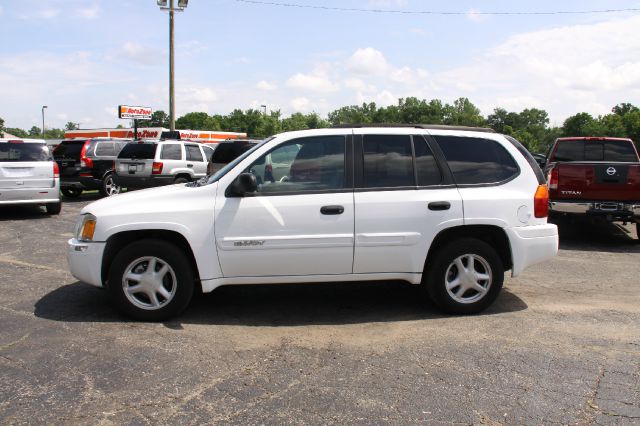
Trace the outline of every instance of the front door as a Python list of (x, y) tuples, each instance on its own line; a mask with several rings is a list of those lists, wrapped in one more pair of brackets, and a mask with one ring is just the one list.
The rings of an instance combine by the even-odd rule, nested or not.
[[(220, 187), (217, 194), (215, 218), (215, 234), (219, 259), (224, 277), (295, 276), (321, 275), (352, 274), (354, 234), (354, 216), (353, 193), (346, 171), (347, 135), (332, 135), (295, 139), (283, 143), (263, 155), (244, 171), (262, 175), (256, 176), (259, 184), (256, 192), (243, 197), (229, 196), (228, 188)], [(259, 173), (267, 162), (267, 157), (284, 159), (278, 166), (284, 171), (279, 179), (264, 179), (264, 173)]]

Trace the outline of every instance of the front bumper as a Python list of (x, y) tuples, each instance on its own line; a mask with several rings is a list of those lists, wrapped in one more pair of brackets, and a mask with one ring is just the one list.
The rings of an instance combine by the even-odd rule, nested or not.
[(104, 242), (83, 242), (73, 238), (68, 241), (68, 246), (67, 257), (71, 273), (74, 277), (83, 282), (99, 287), (103, 287), (102, 278), (102, 259), (106, 243)]
[(550, 259), (557, 255), (559, 243), (558, 230), (557, 226), (553, 224), (507, 228), (505, 230), (510, 242), (513, 263), (512, 270), (512, 276), (515, 277), (528, 267)]
[(629, 221), (640, 221), (640, 202), (588, 201), (550, 201), (549, 206), (551, 212), (555, 213), (576, 214), (602, 217), (610, 221), (616, 220)]

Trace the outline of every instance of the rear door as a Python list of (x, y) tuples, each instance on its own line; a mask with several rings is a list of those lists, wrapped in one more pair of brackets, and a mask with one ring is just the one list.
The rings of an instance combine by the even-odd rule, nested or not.
[(185, 144), (185, 150), (187, 167), (192, 170), (196, 179), (206, 176), (207, 163), (199, 145), (197, 144)]
[(356, 129), (355, 169), (356, 173), (355, 206), (355, 243), (353, 272), (362, 274), (381, 273), (395, 273), (422, 274), (427, 253), (432, 241), (439, 232), (447, 227), (463, 225), (463, 213), (461, 197), (449, 175), (439, 166), (430, 144), (423, 135), (389, 133), (381, 129)]
[(118, 153), (119, 149), (114, 141), (97, 141), (93, 150), (93, 172), (94, 177), (101, 179), (106, 173), (112, 169), (113, 165), (113, 161)]
[(24, 142), (20, 140), (14, 141), (0, 142), (0, 189), (41, 188), (51, 188), (54, 186), (53, 163), (48, 147), (43, 143), (31, 142)]

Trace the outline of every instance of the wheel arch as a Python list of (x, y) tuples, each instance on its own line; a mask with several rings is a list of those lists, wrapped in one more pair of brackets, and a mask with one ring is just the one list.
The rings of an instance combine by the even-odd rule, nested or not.
[(200, 276), (198, 266), (192, 249), (188, 241), (183, 235), (176, 231), (157, 229), (146, 229), (142, 230), (132, 230), (119, 232), (109, 237), (107, 241), (102, 259), (101, 272), (101, 280), (106, 287), (110, 267), (115, 257), (120, 250), (133, 242), (145, 239), (157, 239), (169, 242), (180, 248), (185, 254), (189, 260), (193, 271), (196, 282), (200, 284)]
[(437, 251), (448, 243), (457, 239), (466, 238), (474, 238), (487, 243), (495, 248), (504, 266), (504, 271), (510, 270), (513, 266), (512, 254), (509, 239), (503, 228), (492, 225), (462, 225), (442, 230), (434, 239), (429, 249), (425, 262), (425, 269)]

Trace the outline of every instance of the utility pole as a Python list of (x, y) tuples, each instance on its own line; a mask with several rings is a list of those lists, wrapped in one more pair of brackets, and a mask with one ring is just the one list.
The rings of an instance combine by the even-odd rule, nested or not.
[(175, 131), (175, 95), (174, 72), (174, 12), (179, 12), (184, 11), (188, 4), (188, 0), (177, 0), (177, 7), (174, 5), (176, 0), (157, 0), (157, 3), (161, 10), (167, 10), (169, 13), (169, 125), (171, 133)]
[(42, 139), (45, 139), (45, 115), (44, 111), (47, 107), (48, 108), (45, 104), (43, 107), (42, 105)]

